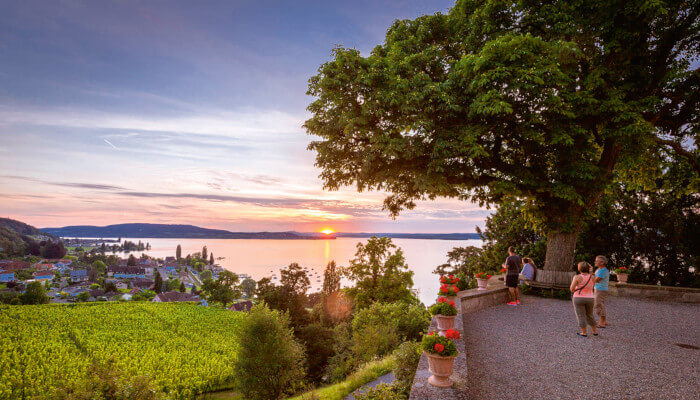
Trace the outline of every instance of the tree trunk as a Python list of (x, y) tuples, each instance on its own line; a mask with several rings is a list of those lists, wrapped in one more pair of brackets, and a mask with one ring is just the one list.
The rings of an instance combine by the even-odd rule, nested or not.
[(574, 253), (579, 230), (572, 232), (550, 231), (547, 235), (547, 246), (544, 270), (537, 273), (537, 281), (555, 286), (568, 287), (574, 274)]

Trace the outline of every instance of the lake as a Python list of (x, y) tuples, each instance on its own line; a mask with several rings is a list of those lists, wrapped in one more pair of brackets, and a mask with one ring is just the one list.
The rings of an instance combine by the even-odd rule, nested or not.
[[(334, 259), (337, 265), (347, 266), (350, 259), (354, 258), (357, 243), (367, 239), (353, 238), (338, 238), (334, 240), (285, 240), (225, 239), (194, 239), (122, 238), (125, 240), (149, 242), (152, 248), (144, 253), (159, 258), (174, 256), (178, 244), (182, 245), (182, 256), (201, 251), (204, 244), (214, 255), (217, 263), (226, 269), (239, 274), (247, 274), (256, 280), (275, 274), (278, 279), (272, 282), (279, 283), (279, 270), (296, 261), (303, 267), (308, 267), (310, 273), (311, 287), (310, 293), (318, 290), (322, 287), (323, 273), (326, 265)], [(454, 247), (471, 245), (481, 247), (482, 240), (439, 240), (417, 239), (393, 239), (393, 243), (403, 250), (408, 265), (414, 273), (414, 288), (418, 289), (420, 300), (427, 305), (434, 303), (439, 285), (439, 278), (432, 273), (435, 267), (446, 262), (447, 254)], [(131, 252), (136, 256), (140, 256), (142, 252)]]

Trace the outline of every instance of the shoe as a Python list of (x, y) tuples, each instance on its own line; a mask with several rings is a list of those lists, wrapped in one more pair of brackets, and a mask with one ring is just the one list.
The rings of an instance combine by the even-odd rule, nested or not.
[(509, 306), (517, 306), (517, 303), (515, 302), (511, 302), (507, 303)]
[(581, 337), (587, 337), (587, 335), (584, 335), (579, 332), (576, 333), (576, 334)]
[(520, 305), (520, 300), (517, 300), (516, 303), (516, 305)]

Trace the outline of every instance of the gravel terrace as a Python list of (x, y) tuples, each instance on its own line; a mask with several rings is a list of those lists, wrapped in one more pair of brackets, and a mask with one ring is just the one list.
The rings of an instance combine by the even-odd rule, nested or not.
[(678, 347), (675, 343), (700, 347), (700, 305), (646, 301), (624, 298), (608, 297), (607, 304), (609, 327), (599, 330), (600, 336), (583, 338), (575, 335), (577, 324), (571, 301), (566, 301), (526, 296), (520, 306), (497, 306), (464, 316), (468, 371), (468, 392), (472, 399), (700, 399), (700, 349)]

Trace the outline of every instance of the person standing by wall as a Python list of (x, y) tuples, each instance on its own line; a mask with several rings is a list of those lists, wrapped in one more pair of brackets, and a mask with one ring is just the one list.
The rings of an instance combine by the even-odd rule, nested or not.
[(520, 304), (518, 287), (519, 275), (520, 269), (522, 265), (522, 261), (520, 257), (516, 255), (513, 247), (512, 246), (508, 248), (509, 255), (504, 264), (507, 269), (505, 280), (506, 285), (508, 289), (511, 301), (507, 305), (515, 306)]
[(605, 256), (600, 255), (595, 258), (595, 265), (597, 269), (595, 273), (594, 282), (595, 282), (594, 289), (595, 289), (594, 296), (594, 312), (598, 315), (599, 319), (598, 327), (603, 328), (607, 326), (605, 301), (608, 293), (609, 279), (610, 274), (607, 266), (608, 260)]

